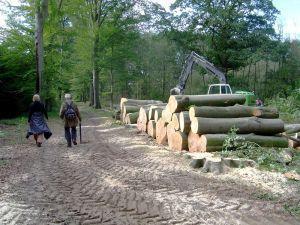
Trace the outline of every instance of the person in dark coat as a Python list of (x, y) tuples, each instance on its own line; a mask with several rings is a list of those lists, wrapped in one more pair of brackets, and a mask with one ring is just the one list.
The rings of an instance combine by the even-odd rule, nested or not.
[(30, 105), (28, 119), (29, 127), (26, 138), (28, 138), (32, 135), (33, 135), (35, 140), (38, 147), (41, 147), (43, 140), (43, 135), (47, 140), (52, 134), (46, 123), (45, 118), (48, 119), (48, 116), (43, 103), (40, 102), (40, 96), (36, 94), (33, 97), (33, 103)]
[(76, 142), (77, 137), (76, 130), (76, 125), (77, 127), (79, 120), (81, 123), (81, 117), (77, 106), (72, 100), (72, 98), (70, 94), (65, 94), (65, 101), (66, 102), (62, 103), (59, 115), (61, 119), (65, 120), (64, 121), (65, 137), (67, 141), (68, 147), (72, 147), (71, 146), (72, 141), (74, 145), (77, 145), (77, 140)]

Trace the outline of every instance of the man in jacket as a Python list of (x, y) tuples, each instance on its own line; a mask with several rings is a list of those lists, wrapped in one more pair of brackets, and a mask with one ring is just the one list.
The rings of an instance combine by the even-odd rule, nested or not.
[(59, 113), (60, 118), (64, 120), (65, 137), (67, 141), (68, 145), (68, 147), (72, 147), (71, 146), (72, 141), (74, 145), (77, 145), (76, 138), (77, 138), (76, 131), (76, 126), (78, 125), (78, 121), (82, 122), (81, 121), (81, 117), (78, 108), (74, 102), (72, 100), (72, 96), (69, 94), (65, 94), (65, 102), (61, 104), (60, 115)]

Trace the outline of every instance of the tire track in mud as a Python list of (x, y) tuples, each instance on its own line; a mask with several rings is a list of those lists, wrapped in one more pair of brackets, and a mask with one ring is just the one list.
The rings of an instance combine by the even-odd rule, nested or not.
[[(19, 178), (19, 182), (15, 183), (4, 190), (4, 194), (0, 196), (0, 224), (106, 224), (129, 225), (154, 224), (244, 224), (298, 224), (295, 218), (285, 215), (279, 207), (271, 202), (253, 200), (247, 194), (244, 199), (241, 194), (248, 192), (233, 185), (229, 187), (216, 179), (210, 179), (188, 168), (187, 163), (183, 158), (155, 147), (144, 145), (146, 138), (132, 130), (127, 130), (121, 127), (116, 128), (102, 125), (105, 119), (93, 118), (88, 120), (87, 126), (83, 128), (84, 136), (89, 142), (70, 149), (66, 148), (63, 139), (55, 137), (41, 149), (34, 149), (31, 160), (24, 168), (25, 177)], [(56, 131), (60, 133), (57, 126)]]

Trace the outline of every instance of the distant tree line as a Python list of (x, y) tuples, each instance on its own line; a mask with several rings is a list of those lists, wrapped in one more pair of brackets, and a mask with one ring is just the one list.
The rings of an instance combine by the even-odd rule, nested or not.
[[(192, 51), (204, 56), (226, 74), (229, 83), (234, 90), (254, 91), (256, 95), (263, 99), (277, 96), (288, 97), (294, 89), (300, 89), (300, 41), (283, 39), (283, 35), (275, 32), (274, 23), (279, 13), (270, 0), (254, 0), (250, 1), (232, 0), (176, 0), (168, 13), (159, 5), (147, 0), (140, 1), (132, 0), (23, 0), (21, 6), (9, 6), (7, 26), (0, 29), (0, 105), (1, 103), (0, 117), (14, 117), (25, 111), (34, 93), (40, 93), (49, 111), (60, 102), (64, 93), (72, 93), (76, 100), (87, 102), (94, 108), (114, 107), (122, 96), (141, 99), (158, 99), (166, 101), (169, 95), (169, 90), (176, 85), (186, 56)], [(194, 72), (187, 83), (186, 94), (205, 94), (209, 84), (219, 82), (195, 65)]]

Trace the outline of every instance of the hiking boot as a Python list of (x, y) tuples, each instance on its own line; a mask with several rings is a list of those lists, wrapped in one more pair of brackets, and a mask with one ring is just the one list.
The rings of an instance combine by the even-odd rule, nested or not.
[(73, 140), (73, 144), (76, 145), (77, 145), (77, 144), (76, 140)]

